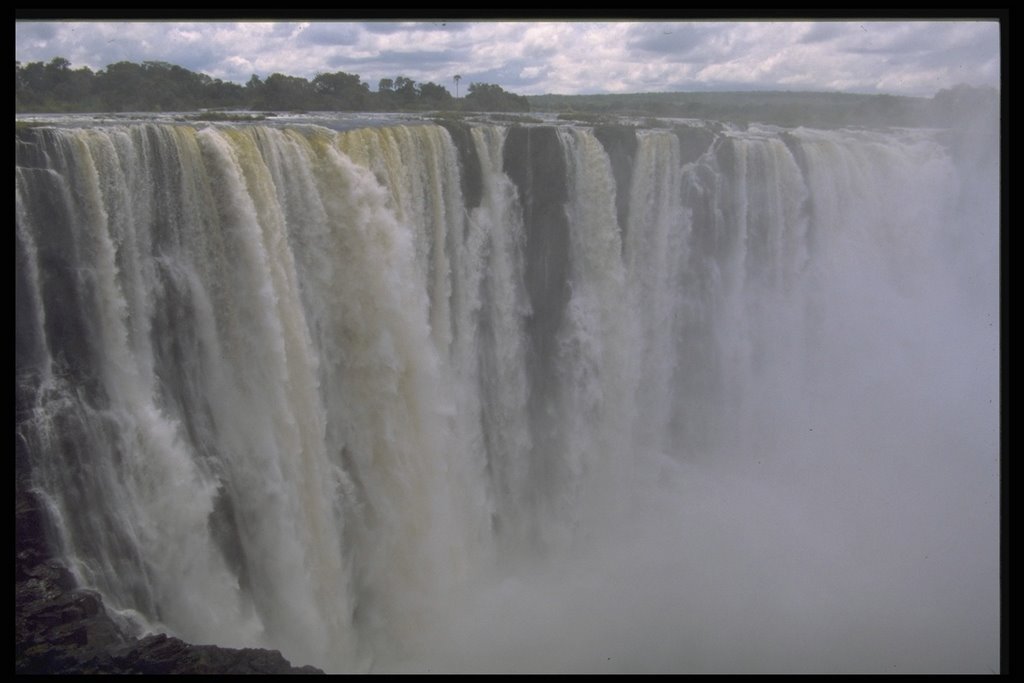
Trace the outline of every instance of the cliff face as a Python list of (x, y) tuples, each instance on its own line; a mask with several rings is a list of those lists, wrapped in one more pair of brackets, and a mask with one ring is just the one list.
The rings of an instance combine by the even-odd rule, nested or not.
[(77, 587), (71, 573), (52, 556), (46, 542), (45, 510), (40, 502), (29, 490), (23, 476), (19, 476), (16, 486), (15, 605), (15, 674), (70, 674), (93, 673), (129, 674), (314, 674), (323, 672), (311, 666), (293, 667), (278, 651), (224, 648), (208, 645), (193, 645), (163, 634), (150, 635), (141, 639), (126, 635), (106, 612), (99, 594)]
[[(815, 129), (689, 121), (641, 126), (408, 122), (319, 118), (265, 125), (178, 125), (152, 118), (75, 119), (16, 130), (16, 436), (47, 518), (59, 523), (54, 553), (106, 602), (78, 591), (44, 551), (40, 515), (24, 518), (19, 667), (143, 666), (130, 651), (145, 646), (164, 666), (212, 667), (212, 654), (169, 639), (135, 641), (119, 615), (132, 614), (190, 642), (265, 646), (331, 671), (442, 669), (587, 670), (630, 629), (638, 671), (733, 671), (738, 661), (802, 670), (893, 666), (949, 671), (982, 670), (998, 658), (997, 509), (999, 218), (997, 126), (982, 126), (962, 144), (926, 129)], [(582, 604), (537, 630), (535, 615), (561, 594)], [(744, 590), (765, 597), (762, 619), (750, 621), (734, 609)], [(704, 622), (730, 637), (675, 641)], [(820, 642), (825, 659), (809, 661), (796, 650)], [(869, 648), (848, 653), (850, 636)], [(845, 561), (867, 551), (874, 562)]]

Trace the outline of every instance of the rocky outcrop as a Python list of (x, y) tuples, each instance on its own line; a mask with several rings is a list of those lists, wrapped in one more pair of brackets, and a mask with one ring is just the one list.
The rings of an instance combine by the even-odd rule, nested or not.
[(311, 666), (293, 667), (279, 652), (259, 649), (231, 649), (208, 645), (193, 645), (163, 634), (150, 635), (140, 639), (127, 635), (106, 612), (99, 594), (77, 587), (71, 573), (49, 553), (45, 532), (45, 510), (20, 478), (16, 487), (15, 652), (15, 674), (73, 674), (96, 673), (136, 674), (314, 674), (323, 672)]

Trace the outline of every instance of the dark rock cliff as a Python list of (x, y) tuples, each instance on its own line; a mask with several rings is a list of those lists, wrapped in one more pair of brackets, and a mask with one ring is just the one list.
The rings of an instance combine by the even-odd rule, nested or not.
[(149, 635), (140, 639), (126, 634), (106, 612), (99, 594), (76, 586), (72, 574), (51, 555), (46, 539), (46, 512), (39, 499), (29, 490), (27, 479), (20, 471), (16, 481), (15, 598), (15, 674), (74, 674), (97, 673), (120, 674), (314, 674), (323, 672), (311, 666), (293, 667), (279, 652), (259, 649), (231, 649), (208, 645), (193, 645), (163, 634)]

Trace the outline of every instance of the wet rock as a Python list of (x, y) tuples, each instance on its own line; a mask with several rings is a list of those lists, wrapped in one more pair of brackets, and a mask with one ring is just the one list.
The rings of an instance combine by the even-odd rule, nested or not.
[(277, 651), (257, 649), (233, 649), (207, 645), (193, 645), (164, 634), (150, 635), (140, 639), (125, 634), (107, 613), (99, 593), (76, 587), (72, 574), (51, 555), (46, 538), (46, 521), (44, 508), (19, 477), (16, 485), (15, 602), (15, 674), (316, 674), (324, 672), (311, 666), (294, 667)]

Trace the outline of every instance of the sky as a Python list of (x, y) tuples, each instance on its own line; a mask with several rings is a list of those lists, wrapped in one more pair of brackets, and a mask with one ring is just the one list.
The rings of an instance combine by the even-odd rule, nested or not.
[(76, 68), (86, 66), (96, 71), (118, 61), (164, 61), (223, 80), (244, 83), (255, 73), (263, 79), (275, 72), (312, 79), (317, 73), (341, 71), (358, 75), (376, 91), (379, 79), (405, 76), (419, 83), (434, 82), (455, 93), (454, 75), (461, 74), (460, 93), (472, 82), (494, 83), (521, 95), (686, 91), (749, 90), (836, 91), (926, 96), (959, 83), (1000, 86), (1000, 32), (996, 21), (912, 21), (582, 22), (576, 21), (296, 22), (175, 22), (16, 21), (15, 60), (25, 63), (64, 57)]

